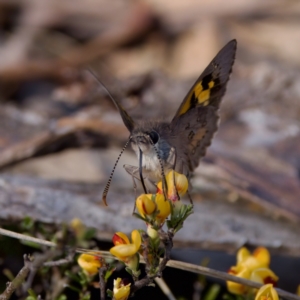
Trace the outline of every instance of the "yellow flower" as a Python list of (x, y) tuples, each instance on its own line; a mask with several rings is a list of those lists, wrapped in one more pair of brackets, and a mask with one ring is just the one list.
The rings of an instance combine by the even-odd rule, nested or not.
[(120, 278), (116, 278), (118, 279), (114, 280), (113, 295), (113, 299), (118, 300), (127, 300), (129, 296), (130, 292), (130, 287), (131, 283), (130, 283), (126, 285), (122, 279)]
[(255, 300), (279, 300), (279, 298), (277, 292), (274, 288), (272, 284), (266, 284), (259, 289), (255, 298)]
[(131, 244), (128, 238), (124, 233), (120, 232), (115, 233), (114, 237), (113, 238), (113, 242), (115, 246), (110, 249), (110, 253), (115, 256), (126, 264), (129, 268), (133, 270), (137, 270), (138, 268), (139, 261), (139, 257), (137, 253), (141, 245), (141, 238), (140, 234), (138, 230), (133, 230), (131, 236), (132, 242)]
[(278, 276), (276, 276), (274, 272), (268, 268), (260, 268), (253, 270), (250, 277), (250, 280), (260, 283), (265, 284), (271, 284), (276, 285), (276, 283), (278, 280)]
[[(274, 284), (278, 281), (278, 277), (269, 269), (270, 259), (270, 255), (268, 250), (264, 247), (260, 247), (254, 250), (252, 255), (244, 246), (237, 252), (237, 265), (230, 268), (228, 272), (230, 274), (264, 284), (270, 283)], [(240, 284), (232, 282), (227, 282), (227, 287), (230, 292), (236, 294), (242, 295), (249, 291), (249, 288)]]
[(252, 270), (259, 268), (269, 267), (270, 261), (270, 256), (269, 252), (266, 248), (262, 247), (259, 247), (255, 249), (252, 255), (251, 254), (245, 247), (243, 247), (238, 251), (237, 256), (237, 265), (240, 265), (249, 269)]
[(86, 230), (85, 226), (79, 218), (73, 218), (70, 223), (70, 226), (71, 228), (74, 232), (77, 238), (82, 238), (84, 235)]
[[(245, 294), (248, 289), (247, 287), (241, 284), (230, 281), (227, 281), (227, 287), (228, 291), (234, 294), (241, 295)], [(249, 279), (251, 274), (251, 271), (246, 268), (236, 267), (231, 267), (228, 273), (244, 279)]]
[(159, 212), (156, 216), (156, 218), (160, 220), (161, 223), (168, 217), (171, 212), (171, 207), (170, 202), (166, 200), (162, 194), (157, 194), (156, 193), (155, 202), (157, 206), (157, 211), (159, 211)]
[[(174, 201), (180, 200), (178, 199), (178, 195), (181, 196), (185, 194), (187, 192), (188, 188), (188, 181), (186, 176), (184, 175), (171, 170), (166, 176), (166, 180), (168, 188), (167, 196), (169, 200)], [(163, 195), (163, 186), (162, 181), (157, 184), (158, 193)]]
[(156, 223), (162, 224), (169, 215), (171, 212), (171, 206), (169, 201), (165, 200), (164, 195), (160, 194), (153, 195), (151, 194), (143, 194), (137, 198), (136, 202), (136, 206), (141, 216), (145, 217), (145, 215), (149, 216), (153, 215), (153, 219), (158, 222)]
[(143, 194), (139, 196), (136, 201), (136, 206), (141, 216), (150, 215), (156, 210), (156, 205), (154, 201), (152, 199), (152, 194)]
[(121, 232), (116, 232), (113, 237), (112, 240), (115, 246), (125, 244), (130, 244), (130, 242), (126, 234), (125, 234)]
[(88, 274), (91, 275), (96, 275), (94, 274), (98, 273), (98, 269), (102, 266), (102, 263), (101, 258), (95, 255), (94, 256), (92, 252), (88, 254), (81, 254), (78, 259), (78, 263), (81, 268)]

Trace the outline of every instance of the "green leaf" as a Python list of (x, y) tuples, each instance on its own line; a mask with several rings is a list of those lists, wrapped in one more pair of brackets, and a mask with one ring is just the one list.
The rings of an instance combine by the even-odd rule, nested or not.
[(112, 291), (108, 289), (107, 290), (107, 294), (111, 299), (113, 296), (113, 291)]
[(67, 298), (65, 294), (60, 295), (57, 299), (58, 300), (67, 300)]
[(84, 234), (84, 238), (85, 240), (89, 240), (93, 238), (94, 236), (95, 238), (96, 233), (96, 229), (92, 228), (88, 228), (85, 232)]
[(28, 289), (27, 291), (29, 295), (35, 299), (37, 298), (37, 296), (35, 292), (31, 289)]
[(22, 220), (21, 224), (21, 228), (24, 230), (29, 230), (33, 228), (34, 224), (34, 220), (28, 216), (27, 216)]
[(215, 284), (211, 285), (206, 293), (203, 298), (203, 300), (215, 300), (220, 292), (221, 288), (222, 287), (218, 284)]

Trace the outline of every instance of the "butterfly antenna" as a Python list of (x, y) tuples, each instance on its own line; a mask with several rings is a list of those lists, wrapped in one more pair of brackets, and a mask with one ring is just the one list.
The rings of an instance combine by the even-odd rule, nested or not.
[(161, 170), (162, 179), (163, 191), (165, 199), (167, 199), (167, 195), (166, 191), (168, 190), (167, 183), (165, 176), (165, 174), (163, 164), (161, 158), (157, 149), (151, 138), (149, 138), (149, 140), (152, 145), (153, 146), (160, 164)]
[(121, 151), (116, 161), (109, 178), (102, 195), (102, 200), (107, 207), (108, 205), (106, 199), (108, 192), (113, 176), (114, 172), (119, 161), (128, 144), (130, 140), (130, 138), (126, 143), (125, 145)]
[(113, 102), (114, 103), (116, 102), (112, 95), (104, 84), (97, 76), (90, 68), (87, 68), (87, 69), (96, 80), (102, 87)]
[(145, 193), (147, 194), (147, 191), (144, 180), (142, 173), (142, 159), (143, 153), (141, 149), (139, 147), (139, 173), (141, 182)]

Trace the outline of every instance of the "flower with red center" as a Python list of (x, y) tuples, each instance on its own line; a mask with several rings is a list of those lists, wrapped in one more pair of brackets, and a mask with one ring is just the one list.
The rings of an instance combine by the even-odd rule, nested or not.
[(274, 272), (268, 268), (260, 268), (253, 270), (250, 277), (250, 280), (260, 283), (265, 284), (271, 284), (274, 286), (276, 286), (278, 280), (278, 276), (276, 276)]
[[(185, 194), (187, 192), (188, 188), (188, 181), (186, 176), (172, 170), (167, 174), (166, 179), (168, 190), (167, 195), (168, 199), (174, 202), (178, 200), (179, 200), (178, 195), (181, 196)], [(163, 194), (163, 186), (162, 181), (157, 184), (157, 193), (162, 194)]]
[(78, 259), (78, 263), (81, 268), (89, 275), (94, 275), (99, 272), (98, 271), (99, 268), (102, 267), (102, 260), (99, 256), (93, 255), (93, 252), (89, 253), (83, 254), (81, 254)]
[(120, 260), (124, 262), (131, 270), (136, 270), (138, 269), (139, 261), (139, 256), (137, 252), (139, 251), (141, 244), (141, 238), (140, 234), (138, 230), (133, 230), (131, 236), (132, 241), (131, 244), (128, 238), (124, 233), (120, 232), (115, 233), (113, 237), (113, 242), (115, 246), (110, 249), (110, 253), (115, 256)]
[(145, 217), (145, 215), (149, 215), (153, 214), (157, 207), (157, 206), (153, 198), (155, 196), (151, 194), (141, 194), (136, 200), (136, 206), (138, 210), (138, 211), (142, 217)]
[(165, 200), (164, 195), (160, 194), (143, 194), (137, 198), (136, 202), (136, 206), (139, 213), (142, 217), (146, 216), (154, 221), (159, 225), (163, 224), (165, 220), (169, 215), (171, 212), (171, 206), (169, 201)]
[[(237, 252), (237, 265), (230, 268), (228, 273), (236, 276), (264, 284), (271, 283), (275, 285), (279, 278), (269, 269), (270, 259), (270, 255), (267, 249), (263, 247), (260, 247), (254, 250), (252, 255), (244, 246)], [(236, 294), (242, 295), (249, 291), (249, 288), (241, 284), (236, 283), (227, 281), (227, 287), (230, 292)]]

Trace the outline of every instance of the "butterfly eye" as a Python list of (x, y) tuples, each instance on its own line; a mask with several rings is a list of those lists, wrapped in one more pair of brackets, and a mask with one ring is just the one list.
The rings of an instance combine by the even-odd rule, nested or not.
[(149, 135), (154, 145), (155, 144), (158, 142), (159, 138), (159, 136), (157, 132), (153, 131), (149, 133)]

